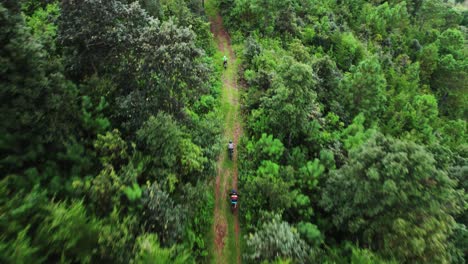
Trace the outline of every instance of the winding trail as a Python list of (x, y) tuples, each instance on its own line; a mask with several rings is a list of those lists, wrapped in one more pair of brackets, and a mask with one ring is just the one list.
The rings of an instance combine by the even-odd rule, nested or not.
[(235, 146), (234, 156), (232, 161), (227, 158), (227, 151), (223, 151), (220, 156), (217, 163), (217, 174), (215, 184), (215, 203), (213, 229), (213, 240), (214, 245), (212, 254), (214, 263), (241, 263), (240, 242), (240, 228), (238, 218), (238, 210), (232, 215), (228, 199), (228, 191), (233, 188), (237, 190), (238, 174), (237, 148), (242, 131), (239, 102), (239, 91), (237, 81), (238, 63), (232, 48), (229, 35), (223, 26), (222, 19), (216, 9), (214, 1), (211, 0), (206, 2), (206, 10), (210, 19), (211, 29), (220, 52), (228, 57), (228, 68), (223, 72), (222, 79), (223, 83), (221, 101), (222, 103), (221, 108), (224, 115), (224, 128), (223, 139), (227, 149), (227, 144), (230, 138)]

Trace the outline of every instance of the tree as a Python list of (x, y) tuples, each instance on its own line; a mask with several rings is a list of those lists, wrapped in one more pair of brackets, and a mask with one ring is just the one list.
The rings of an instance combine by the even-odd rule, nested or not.
[(254, 111), (253, 118), (258, 118), (260, 122), (265, 122), (265, 128), (262, 132), (266, 131), (286, 144), (286, 146), (291, 146), (293, 142), (302, 140), (301, 135), (306, 135), (308, 131), (310, 121), (314, 116), (317, 106), (315, 101), (316, 97), (314, 90), (316, 82), (316, 78), (310, 66), (295, 61), (289, 57), (285, 57), (280, 67), (280, 77), (273, 81), (272, 87), (262, 99), (259, 111)]
[(361, 61), (364, 56), (365, 51), (361, 43), (353, 34), (349, 33), (341, 34), (336, 36), (337, 40), (336, 46), (334, 50), (335, 60), (338, 66), (343, 70), (348, 70), (353, 65), (357, 65)]
[(89, 182), (85, 185), (90, 187), (85, 192), (90, 199), (91, 205), (94, 209), (96, 214), (101, 216), (106, 215), (111, 212), (114, 207), (119, 204), (122, 193), (124, 187), (120, 178), (116, 173), (114, 169), (111, 165), (105, 165), (105, 166), (96, 177), (95, 177)]
[(98, 135), (94, 143), (94, 146), (97, 151), (99, 156), (100, 156), (100, 160), (103, 165), (111, 165), (119, 167), (128, 159), (127, 146), (125, 141), (121, 138), (120, 133), (116, 128), (113, 131)]
[(154, 232), (158, 234), (161, 242), (164, 246), (169, 246), (182, 241), (185, 229), (186, 213), (180, 205), (176, 205), (166, 192), (160, 189), (156, 183), (148, 187), (148, 189), (144, 192), (142, 200), (143, 208), (143, 214), (145, 217), (141, 220), (147, 232)]
[(272, 261), (289, 258), (294, 260), (299, 263), (304, 263), (306, 258), (308, 249), (307, 245), (300, 237), (298, 232), (286, 222), (281, 221), (280, 216), (274, 216), (271, 220), (263, 224), (261, 228), (254, 234), (250, 234), (247, 240), (247, 251), (243, 257), (250, 263), (258, 263), (265, 260)]
[(208, 80), (209, 72), (208, 66), (199, 59), (205, 54), (201, 49), (197, 48), (195, 44), (195, 36), (194, 32), (187, 28), (178, 27), (172, 20), (166, 22), (160, 23), (156, 20), (151, 20), (145, 28), (141, 35), (138, 50), (143, 61), (141, 66), (142, 70), (139, 80), (145, 83), (146, 88), (149, 92), (149, 100), (155, 100), (156, 104), (158, 108), (172, 114), (178, 115), (187, 104), (192, 104), (202, 95), (208, 92), (208, 88), (205, 83)]
[[(178, 151), (178, 146), (181, 140), (183, 134), (176, 122), (172, 118), (170, 115), (161, 112), (156, 116), (150, 117), (143, 127), (137, 131), (137, 146), (145, 153), (149, 154), (153, 157), (151, 161), (152, 167), (161, 171), (153, 173), (157, 175), (165, 176), (169, 173), (174, 171), (177, 163)], [(164, 172), (164, 170), (168, 170), (168, 172)]]
[(298, 231), (303, 239), (312, 247), (316, 247), (320, 246), (323, 242), (323, 238), (324, 238), (317, 226), (308, 222), (300, 222), (297, 226)]
[(422, 83), (429, 83), (431, 76), (433, 73), (437, 68), (439, 57), (439, 48), (437, 44), (436, 43), (432, 43), (423, 47), (422, 51), (419, 53), (418, 60), (420, 64), (421, 71), (420, 75)]
[[(34, 170), (40, 174), (48, 169), (50, 173), (55, 169), (53, 164), (57, 159), (57, 152), (64, 151), (66, 142), (71, 141), (79, 123), (79, 115), (76, 92), (76, 87), (63, 76), (63, 70), (59, 59), (48, 59), (49, 54), (43, 49), (39, 40), (32, 36), (21, 14), (15, 12), (13, 7), (6, 9), (2, 3), (0, 9), (0, 42), (2, 46), (0, 53), (0, 60), (2, 61), (0, 87), (0, 116), (2, 123), (0, 130), (0, 148), (1, 152), (0, 167), (3, 173), (2, 177), (8, 174), (23, 174), (26, 169)], [(37, 182), (47, 176), (31, 179), (30, 183)], [(60, 175), (60, 171), (56, 169), (52, 175)]]
[(359, 147), (371, 137), (376, 131), (373, 129), (365, 129), (364, 122), (365, 124), (365, 118), (363, 114), (359, 114), (354, 118), (352, 123), (345, 129), (343, 131), (341, 136), (344, 144), (344, 148), (349, 151), (355, 149)]
[(463, 34), (460, 30), (454, 29), (448, 29), (441, 34), (439, 39), (440, 43), (439, 50), (440, 54), (437, 64), (437, 68), (432, 76), (431, 82), (431, 86), (436, 92), (440, 98), (439, 102), (440, 108), (442, 113), (450, 117), (461, 118), (462, 116), (466, 116), (466, 107), (464, 107), (466, 101), (468, 97), (466, 91), (466, 84), (468, 80), (468, 76), (467, 72), (468, 66), (468, 61), (466, 58), (466, 49), (464, 45), (464, 39)]
[[(148, 23), (148, 14), (137, 4), (125, 4), (125, 1), (113, 0), (103, 2), (98, 0), (84, 1), (76, 1), (66, 0), (61, 2), (61, 13), (59, 27), (59, 38), (60, 44), (65, 48), (69, 75), (79, 80), (88, 75), (95, 73), (102, 73), (115, 71), (121, 66), (124, 58), (130, 60), (130, 55), (133, 49), (127, 49), (138, 44), (138, 40), (141, 34), (141, 29)], [(130, 70), (135, 68), (138, 64), (130, 64), (127, 60), (128, 66), (124, 70)]]
[(145, 234), (138, 237), (136, 243), (136, 252), (135, 256), (134, 263), (139, 264), (149, 264), (153, 263), (168, 264), (178, 264), (191, 263), (188, 252), (184, 252), (177, 254), (175, 247), (169, 248), (161, 248), (159, 244), (157, 235), (151, 234)]
[(263, 133), (258, 141), (254, 143), (251, 141), (249, 141), (246, 147), (248, 158), (256, 166), (260, 165), (261, 161), (266, 160), (270, 160), (274, 162), (279, 162), (283, 154), (285, 149), (281, 141), (277, 139), (274, 139), (272, 135), (268, 135), (265, 133)]
[(354, 239), (387, 257), (395, 257), (400, 261), (409, 263), (433, 261), (443, 262), (448, 261), (447, 246), (447, 239), (454, 225), (454, 221), (451, 214), (458, 210), (457, 200), (458, 195), (454, 188), (454, 182), (448, 177), (446, 172), (437, 168), (433, 156), (422, 147), (414, 143), (386, 137), (381, 134), (377, 134), (358, 149), (350, 152), (350, 156), (346, 165), (339, 169), (332, 172), (325, 185), (320, 203), (325, 210), (333, 214), (331, 219), (337, 228), (347, 233)]
[(196, 175), (202, 171), (207, 160), (203, 155), (202, 150), (199, 146), (193, 143), (189, 137), (171, 116), (165, 113), (161, 112), (156, 116), (151, 116), (141, 129), (137, 131), (137, 139), (138, 147), (147, 155), (152, 157), (148, 165), (152, 168), (148, 173), (149, 179), (153, 179), (168, 185), (168, 189), (172, 192), (177, 182), (182, 181), (187, 181), (196, 182), (197, 178), (189, 177)]
[(380, 64), (377, 58), (374, 56), (359, 63), (358, 66), (351, 67), (350, 72), (345, 75), (340, 84), (343, 93), (342, 96), (342, 104), (346, 105), (354, 116), (361, 112), (363, 113), (366, 118), (370, 122), (378, 121), (385, 109), (386, 100), (386, 80), (381, 68)]
[(419, 143), (429, 144), (435, 142), (434, 128), (438, 118), (438, 107), (436, 98), (432, 95), (417, 95), (412, 98), (404, 93), (392, 98), (392, 105), (389, 109), (394, 110), (388, 112), (390, 119), (384, 127), (384, 131), (389, 131), (392, 135), (413, 140)]
[(247, 201), (242, 207), (246, 211), (245, 216), (246, 220), (254, 225), (258, 224), (263, 212), (271, 212), (280, 213), (291, 206), (294, 198), (290, 190), (291, 183), (285, 181), (279, 174), (280, 166), (274, 162), (268, 161), (263, 161), (254, 176), (246, 176), (241, 187), (242, 191), (242, 200)]
[(47, 245), (43, 249), (43, 253), (49, 259), (67, 259), (84, 263), (90, 263), (94, 255), (93, 251), (98, 246), (99, 231), (102, 224), (92, 216), (88, 216), (84, 207), (83, 202), (74, 202), (69, 205), (63, 203), (51, 204), (47, 206), (49, 214), (40, 225), (38, 232), (37, 243), (40, 244), (40, 241), (47, 241)]
[(0, 261), (3, 263), (43, 263), (45, 258), (38, 258), (37, 251), (38, 253), (38, 248), (31, 245), (31, 239), (27, 235), (29, 227), (18, 233), (17, 238), (13, 241), (7, 241), (2, 238), (0, 241)]

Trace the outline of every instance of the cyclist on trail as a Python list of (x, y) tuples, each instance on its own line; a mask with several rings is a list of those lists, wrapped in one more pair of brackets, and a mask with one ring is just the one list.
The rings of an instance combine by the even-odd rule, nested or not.
[(233, 188), (230, 192), (230, 197), (231, 205), (233, 208), (234, 210), (237, 207), (238, 197), (239, 196), (236, 190), (234, 189)]
[(234, 149), (234, 145), (232, 141), (233, 140), (230, 140), (228, 146), (229, 157), (232, 161), (232, 157)]
[(226, 55), (224, 55), (223, 60), (223, 65), (226, 70), (227, 66), (228, 59)]

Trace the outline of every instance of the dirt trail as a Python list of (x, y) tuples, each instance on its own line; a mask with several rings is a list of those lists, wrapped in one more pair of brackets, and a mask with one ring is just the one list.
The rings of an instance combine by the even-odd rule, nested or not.
[(221, 15), (217, 14), (210, 17), (211, 26), (211, 30), (217, 42), (219, 51), (228, 57), (228, 68), (224, 71), (222, 76), (223, 84), (222, 101), (225, 106), (224, 138), (226, 147), (229, 139), (233, 140), (235, 148), (233, 160), (229, 162), (226, 151), (223, 151), (218, 160), (218, 166), (215, 184), (215, 204), (213, 229), (214, 235), (214, 261), (216, 264), (221, 263), (241, 263), (240, 244), (240, 228), (238, 218), (238, 211), (233, 215), (230, 210), (228, 198), (228, 191), (233, 188), (237, 190), (238, 184), (238, 173), (237, 148), (242, 130), (239, 103), (239, 96), (237, 80), (237, 64), (235, 55), (232, 49), (231, 43), (229, 35), (223, 26)]

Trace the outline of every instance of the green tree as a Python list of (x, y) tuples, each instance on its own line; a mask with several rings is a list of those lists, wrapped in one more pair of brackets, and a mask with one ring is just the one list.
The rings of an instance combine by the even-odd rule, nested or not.
[(13, 241), (7, 241), (2, 238), (0, 241), (0, 261), (3, 263), (19, 263), (23, 264), (28, 263), (44, 263), (44, 257), (38, 257), (38, 248), (31, 245), (31, 240), (27, 234), (29, 227), (18, 233), (17, 238)]
[(438, 118), (438, 107), (436, 98), (432, 95), (417, 95), (412, 98), (403, 93), (392, 99), (392, 104), (391, 109), (387, 114), (391, 116), (390, 119), (384, 127), (384, 131), (389, 131), (392, 135), (413, 140), (420, 143), (429, 144), (435, 142), (434, 128), (436, 125)]
[(141, 220), (147, 232), (156, 232), (158, 235), (162, 244), (166, 246), (170, 246), (177, 242), (181, 242), (184, 234), (186, 221), (186, 213), (180, 205), (176, 205), (169, 195), (158, 187), (157, 184), (153, 184), (147, 188), (143, 194), (142, 201), (144, 218)]
[(291, 146), (294, 141), (302, 140), (301, 135), (305, 135), (308, 133), (309, 123), (317, 109), (317, 105), (315, 101), (316, 97), (314, 90), (316, 82), (316, 78), (310, 66), (295, 61), (289, 57), (285, 57), (280, 67), (280, 77), (273, 80), (272, 88), (268, 90), (262, 101), (259, 110), (253, 112), (254, 121), (257, 117), (259, 122), (264, 122), (266, 123), (263, 131), (254, 131), (258, 133), (266, 131), (286, 144), (286, 146)]
[(204, 52), (195, 45), (195, 36), (194, 32), (187, 28), (183, 28), (179, 27), (171, 20), (161, 23), (153, 20), (148, 23), (140, 37), (139, 52), (143, 61), (141, 68), (145, 70), (141, 72), (139, 80), (145, 82), (150, 95), (149, 100), (155, 100), (158, 108), (166, 111), (172, 114), (180, 114), (181, 110), (188, 104), (191, 105), (203, 94), (208, 93), (208, 88), (205, 83), (208, 79), (209, 70), (206, 64), (200, 59)]
[[(0, 99), (1, 103), (0, 116), (2, 123), (0, 130), (0, 149), (2, 153), (0, 161), (0, 168), (4, 175), (17, 173), (22, 174), (25, 169), (34, 169), (43, 173), (46, 161), (52, 164), (57, 158), (57, 152), (64, 150), (64, 144), (68, 141), (75, 130), (78, 119), (76, 87), (64, 78), (60, 63), (54, 59), (53, 63), (45, 58), (49, 55), (43, 50), (39, 41), (33, 37), (26, 26), (23, 18), (19, 13), (15, 13), (14, 8), (6, 9), (2, 3), (0, 9), (0, 42), (3, 43), (0, 52), (1, 67), (0, 72), (3, 77), (0, 82)], [(40, 178), (31, 179), (31, 182), (37, 182)], [(53, 165), (47, 167), (52, 170)], [(56, 171), (56, 175), (61, 173)]]
[(43, 248), (43, 254), (49, 259), (64, 260), (66, 259), (83, 263), (90, 263), (93, 259), (95, 249), (98, 245), (99, 233), (102, 224), (92, 216), (88, 216), (85, 209), (82, 201), (80, 202), (74, 202), (69, 205), (65, 203), (50, 204), (46, 207), (49, 213), (39, 227), (37, 239), (36, 243), (40, 244), (47, 241)]
[(308, 246), (300, 237), (296, 229), (292, 227), (286, 222), (281, 221), (280, 216), (275, 216), (269, 221), (264, 223), (260, 229), (254, 234), (250, 234), (247, 240), (247, 251), (244, 255), (244, 258), (250, 263), (258, 263), (261, 261), (273, 261), (283, 259), (292, 259), (299, 263), (304, 263), (307, 254)]
[(106, 132), (106, 134), (99, 134), (94, 142), (94, 146), (97, 151), (100, 158), (101, 163), (105, 165), (110, 165), (119, 166), (123, 163), (128, 159), (127, 146), (126, 142), (121, 138), (119, 130), (115, 129), (110, 132)]
[(306, 222), (301, 222), (297, 225), (297, 229), (302, 238), (312, 247), (316, 247), (320, 246), (323, 242), (324, 237), (318, 229), (316, 225)]
[(266, 160), (270, 160), (274, 162), (279, 162), (282, 156), (285, 149), (283, 145), (280, 140), (274, 139), (272, 135), (267, 135), (266, 133), (262, 133), (261, 138), (256, 142), (249, 141), (246, 146), (247, 154), (246, 152), (247, 157), (246, 158), (250, 160), (256, 166), (260, 165), (261, 161)]
[(359, 114), (354, 118), (352, 123), (348, 127), (344, 129), (342, 133), (342, 137), (345, 149), (349, 151), (355, 149), (359, 147), (371, 137), (376, 131), (373, 129), (365, 129), (364, 122), (365, 124), (365, 118), (363, 114)]
[[(182, 132), (177, 124), (170, 115), (164, 113), (160, 113), (156, 116), (150, 117), (143, 127), (137, 131), (137, 142), (139, 147), (146, 153), (153, 157), (151, 161), (153, 167), (162, 170), (166, 169), (170, 172), (174, 170), (177, 164), (178, 148), (179, 143), (182, 137)], [(165, 172), (156, 172), (152, 175), (159, 175), (164, 176)]]
[(187, 252), (177, 253), (174, 247), (170, 248), (161, 248), (159, 244), (157, 235), (151, 234), (145, 234), (138, 237), (136, 243), (136, 251), (135, 258), (132, 263), (143, 264), (159, 263), (164, 264), (176, 264), (193, 263), (193, 261), (188, 261), (190, 260), (190, 256)]
[(347, 164), (338, 170), (332, 172), (326, 184), (320, 204), (329, 212), (333, 214), (331, 219), (337, 228), (346, 232), (353, 238), (387, 257), (395, 257), (400, 261), (408, 263), (421, 263), (429, 261), (448, 262), (447, 245), (447, 239), (454, 225), (454, 221), (451, 214), (458, 210), (457, 200), (458, 196), (454, 189), (454, 182), (448, 177), (446, 172), (437, 168), (433, 156), (422, 147), (414, 143), (385, 137), (381, 134), (377, 134), (366, 143), (358, 149), (351, 152)]
[(149, 179), (158, 181), (167, 185), (169, 190), (172, 192), (177, 182), (184, 181), (196, 182), (197, 178), (189, 176), (197, 175), (203, 171), (204, 165), (207, 161), (203, 154), (202, 149), (197, 145), (193, 143), (189, 137), (171, 116), (165, 113), (161, 112), (156, 116), (151, 116), (141, 129), (137, 131), (137, 139), (138, 147), (147, 155), (151, 157), (147, 165), (152, 169), (148, 173)]
[(345, 75), (340, 84), (343, 93), (342, 96), (342, 104), (346, 105), (354, 117), (361, 111), (369, 122), (378, 122), (382, 114), (386, 107), (386, 80), (379, 62), (376, 57), (372, 57), (359, 63), (358, 66), (351, 67), (350, 72)]
[(346, 34), (337, 35), (337, 43), (334, 49), (335, 60), (338, 66), (343, 70), (348, 70), (353, 65), (358, 65), (360, 61), (361, 61), (365, 54), (364, 48), (362, 44), (353, 34), (349, 33), (344, 33)]
[(120, 63), (122, 59), (127, 58), (134, 49), (127, 48), (137, 45), (142, 29), (148, 21), (148, 15), (140, 6), (135, 4), (131, 5), (125, 3), (125, 1), (113, 0), (104, 2), (94, 0), (90, 1), (61, 1), (61, 13), (59, 27), (59, 39), (60, 43), (65, 49), (69, 74), (76, 79), (80, 79), (86, 76), (95, 73), (103, 73), (117, 70), (121, 64), (127, 70), (130, 70), (139, 64), (125, 66)]
[(246, 212), (245, 217), (248, 222), (256, 226), (263, 212), (267, 211), (279, 213), (288, 208), (292, 205), (294, 197), (291, 193), (290, 188), (292, 184), (286, 181), (280, 177), (280, 166), (274, 162), (268, 161), (263, 161), (257, 170), (255, 176), (248, 176), (244, 179), (241, 187), (242, 191), (242, 199), (248, 202), (242, 205)]
[(468, 59), (466, 59), (466, 48), (464, 44), (464, 40), (465, 38), (460, 30), (456, 29), (449, 29), (441, 33), (439, 39), (440, 43), (439, 50), (440, 54), (436, 70), (435, 70), (431, 80), (432, 84), (431, 86), (437, 93), (440, 99), (439, 101), (441, 112), (450, 117), (461, 118), (462, 116), (466, 116), (466, 102), (468, 97), (466, 91), (466, 84), (468, 81), (468, 76), (467, 72), (468, 66)]

